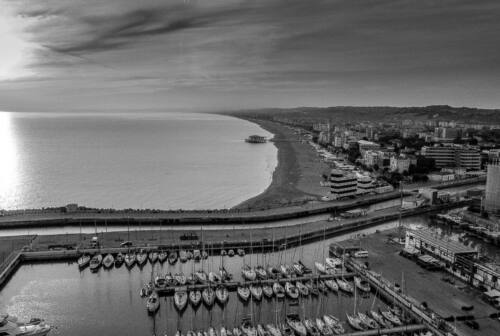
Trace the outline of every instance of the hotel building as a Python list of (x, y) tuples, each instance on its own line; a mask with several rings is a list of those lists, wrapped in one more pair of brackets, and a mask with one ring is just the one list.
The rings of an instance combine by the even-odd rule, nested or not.
[(330, 174), (330, 181), (331, 193), (332, 199), (339, 199), (341, 198), (355, 196), (357, 192), (357, 178), (354, 174), (338, 169), (333, 169)]

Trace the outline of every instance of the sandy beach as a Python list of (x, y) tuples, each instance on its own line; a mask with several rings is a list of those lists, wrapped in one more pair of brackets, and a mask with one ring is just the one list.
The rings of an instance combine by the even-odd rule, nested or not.
[(257, 124), (261, 127), (269, 132), (274, 134), (273, 142), (278, 150), (278, 164), (273, 174), (272, 181), (268, 188), (261, 194), (246, 201), (233, 208), (240, 209), (254, 209), (275, 207), (292, 204), (298, 204), (318, 200), (329, 192), (326, 188), (320, 186), (320, 181), (322, 181), (322, 174), (329, 171), (328, 165), (321, 161), (318, 155), (309, 143), (302, 141), (301, 137), (290, 128), (278, 123), (266, 120), (246, 119), (236, 114), (232, 116), (244, 119)]

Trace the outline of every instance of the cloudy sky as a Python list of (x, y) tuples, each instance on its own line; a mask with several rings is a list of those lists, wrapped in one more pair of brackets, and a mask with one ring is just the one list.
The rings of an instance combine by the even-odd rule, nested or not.
[(411, 105), (448, 104), (458, 106), (500, 107), (500, 0), (413, 0), (338, 0), (113, 0), (0, 0), (0, 110), (17, 111), (64, 111), (136, 109), (140, 110), (219, 109), (278, 106), (391, 105)]

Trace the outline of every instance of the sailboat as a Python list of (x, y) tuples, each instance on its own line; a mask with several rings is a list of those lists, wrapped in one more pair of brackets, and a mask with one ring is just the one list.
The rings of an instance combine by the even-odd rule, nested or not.
[(307, 287), (309, 291), (312, 295), (317, 296), (319, 295), (319, 291), (317, 287), (313, 282), (312, 280), (309, 280), (305, 282), (305, 286)]
[(156, 263), (158, 261), (159, 255), (157, 251), (153, 251), (148, 254), (148, 257), (151, 263), (152, 264)]
[(249, 281), (254, 281), (256, 278), (256, 273), (254, 269), (247, 265), (244, 265), (242, 268), (242, 272), (243, 278)]
[(357, 316), (352, 315), (352, 316), (347, 313), (346, 312), (346, 316), (349, 324), (352, 328), (356, 330), (361, 331), (365, 330), (364, 326), (363, 326), (359, 317)]
[(231, 280), (231, 276), (230, 275), (227, 271), (224, 266), (221, 265), (219, 268), (220, 277), (222, 282), (230, 281)]
[(195, 277), (198, 282), (203, 283), (207, 282), (208, 278), (207, 274), (202, 270), (197, 270), (195, 273)]
[(297, 314), (288, 314), (286, 318), (286, 324), (294, 331), (297, 336), (307, 336), (307, 331), (304, 325), (300, 320)]
[(241, 329), (246, 336), (258, 336), (257, 333), (257, 331), (253, 325), (248, 321), (243, 321), (241, 325)]
[(255, 268), (255, 272), (258, 278), (262, 280), (266, 280), (268, 277), (268, 276), (264, 267), (259, 265)]
[(155, 277), (154, 283), (155, 287), (159, 288), (163, 288), (166, 287), (167, 283), (165, 277), (159, 274)]
[(334, 279), (327, 279), (329, 280), (325, 280), (325, 285), (331, 290), (338, 293), (339, 287), (337, 283)]
[(135, 265), (136, 261), (136, 257), (135, 253), (128, 252), (125, 256), (125, 263), (128, 269), (132, 268)]
[(250, 291), (248, 287), (244, 286), (238, 286), (237, 291), (237, 293), (240, 299), (245, 302), (249, 300), (250, 296)]
[(234, 249), (229, 249), (228, 252), (228, 256), (230, 257), (234, 257), (235, 254)]
[(314, 322), (310, 319), (305, 319), (304, 321), (304, 325), (307, 331), (310, 336), (320, 336), (320, 332)]
[(362, 324), (369, 329), (375, 329), (379, 328), (379, 326), (376, 321), (365, 314), (364, 313), (358, 312), (358, 316)]
[(288, 297), (289, 297), (292, 299), (297, 299), (299, 296), (299, 292), (297, 289), (297, 287), (290, 282), (286, 282), (285, 287), (285, 291)]
[(141, 267), (145, 265), (144, 264), (147, 262), (147, 253), (142, 250), (136, 255), (137, 264)]
[(113, 267), (114, 263), (114, 259), (113, 255), (108, 253), (104, 258), (102, 262), (104, 268), (109, 269)]
[(257, 285), (251, 285), (250, 287), (250, 291), (253, 298), (258, 301), (261, 301), (263, 292), (261, 287)]
[(301, 263), (297, 262), (296, 262), (292, 264), (292, 266), (294, 271), (297, 276), (302, 276), (304, 273), (303, 265)]
[(298, 281), (297, 280), (296, 284), (295, 284), (299, 292), (302, 296), (307, 296), (309, 295), (309, 291), (308, 287), (303, 284), (302, 282)]
[(222, 281), (220, 275), (214, 272), (210, 272), (208, 276), (209, 281), (213, 284), (220, 284)]
[(280, 272), (276, 267), (272, 266), (268, 266), (267, 269), (267, 273), (269, 277), (270, 278), (274, 279), (278, 279), (280, 276)]
[(385, 320), (383, 316), (377, 312), (373, 310), (372, 310), (367, 313), (378, 323), (378, 324), (385, 328), (390, 328), (392, 327), (392, 323), (386, 320)]
[(317, 284), (318, 289), (321, 293), (326, 294), (328, 290), (326, 286), (324, 281), (323, 280), (319, 280), (318, 279)]
[(189, 292), (189, 300), (192, 306), (196, 308), (197, 307), (198, 307), (201, 302), (202, 298), (202, 295), (200, 291), (198, 290), (193, 290)]
[(175, 281), (178, 285), (182, 286), (186, 285), (187, 281), (187, 279), (183, 272), (179, 272), (181, 273), (175, 273), (173, 277)]
[(215, 301), (215, 291), (210, 287), (206, 287), (202, 292), (202, 297), (204, 304), (208, 307), (212, 307)]
[(227, 302), (229, 298), (229, 294), (227, 288), (224, 286), (218, 286), (215, 292), (217, 300), (221, 305), (223, 305)]
[(352, 285), (347, 281), (345, 279), (341, 279), (339, 278), (337, 279), (336, 280), (338, 285), (341, 290), (347, 293), (353, 293), (354, 290)]
[(270, 336), (268, 331), (266, 330), (262, 324), (258, 324), (257, 327), (257, 332), (258, 336)]
[(245, 250), (241, 248), (239, 249), (237, 249), (237, 253), (240, 257), (244, 257), (245, 255)]
[(391, 323), (397, 326), (401, 326), (403, 324), (399, 317), (394, 314), (390, 311), (380, 311), (381, 315), (387, 320)]
[(281, 325), (280, 323), (280, 328), (282, 335), (283, 336), (295, 336), (295, 334), (293, 330), (287, 325), (289, 324), (283, 323)]
[(319, 273), (323, 274), (327, 274), (328, 273), (326, 268), (325, 265), (319, 262), (315, 262), (315, 267)]
[(158, 254), (158, 258), (159, 262), (163, 264), (166, 260), (167, 260), (168, 256), (167, 252), (163, 250), (161, 250)]
[(179, 256), (179, 260), (182, 264), (183, 263), (187, 262), (188, 259), (186, 251), (182, 249), (181, 251), (180, 249)]
[(170, 265), (174, 265), (177, 261), (178, 260), (178, 256), (176, 251), (171, 251), (168, 257), (168, 261)]
[(181, 288), (176, 288), (174, 295), (174, 303), (177, 310), (181, 312), (182, 311), (186, 308), (188, 299), (188, 296), (186, 287), (179, 287)]
[(276, 326), (272, 324), (267, 324), (266, 327), (267, 330), (271, 336), (282, 336), (282, 334), (279, 328)]
[(243, 336), (243, 334), (240, 328), (238, 327), (234, 327), (232, 331), (234, 336)]
[(331, 329), (336, 335), (345, 333), (345, 329), (343, 328), (342, 324), (339, 319), (332, 315), (325, 315), (324, 314), (323, 319), (325, 322)]
[(325, 260), (327, 267), (331, 268), (332, 269), (337, 269), (340, 265), (341, 267), (342, 263), (341, 259), (337, 258), (326, 258)]
[(272, 286), (268, 285), (269, 284), (264, 284), (262, 287), (262, 289), (263, 293), (266, 298), (270, 299), (272, 298), (274, 294)]

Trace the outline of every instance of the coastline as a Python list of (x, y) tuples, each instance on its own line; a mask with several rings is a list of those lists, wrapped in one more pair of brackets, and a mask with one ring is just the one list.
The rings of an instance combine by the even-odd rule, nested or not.
[(320, 171), (328, 169), (328, 166), (319, 160), (312, 147), (308, 144), (302, 142), (297, 134), (291, 129), (273, 121), (247, 118), (237, 114), (229, 114), (230, 116), (254, 123), (274, 135), (272, 142), (277, 148), (278, 152), (278, 162), (272, 176), (272, 180), (270, 184), (262, 193), (243, 202), (231, 208), (241, 210), (251, 210), (264, 209), (295, 204), (302, 204), (307, 202), (319, 200), (322, 195), (322, 190), (319, 189), (319, 183), (321, 179), (321, 175)]

